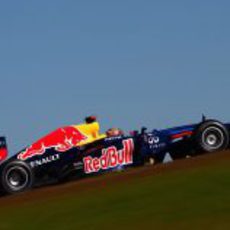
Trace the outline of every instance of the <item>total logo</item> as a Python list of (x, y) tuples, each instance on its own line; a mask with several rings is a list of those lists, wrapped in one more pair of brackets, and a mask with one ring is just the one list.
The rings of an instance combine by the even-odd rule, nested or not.
[(132, 139), (128, 139), (123, 141), (123, 149), (119, 150), (114, 146), (112, 146), (106, 149), (104, 149), (103, 148), (101, 157), (93, 157), (89, 156), (84, 158), (83, 160), (84, 166), (84, 172), (87, 174), (98, 172), (102, 170), (112, 169), (121, 166), (128, 165), (133, 163), (134, 144)]

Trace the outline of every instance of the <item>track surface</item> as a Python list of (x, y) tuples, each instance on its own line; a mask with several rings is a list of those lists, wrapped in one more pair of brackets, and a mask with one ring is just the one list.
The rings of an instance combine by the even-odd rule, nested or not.
[(161, 164), (154, 166), (147, 166), (135, 168), (128, 169), (127, 171), (119, 172), (108, 173), (103, 175), (70, 182), (63, 184), (49, 186), (32, 190), (25, 193), (19, 194), (12, 196), (0, 197), (0, 205), (1, 209), (5, 207), (19, 207), (28, 204), (41, 201), (47, 201), (55, 199), (59, 199), (68, 195), (74, 194), (78, 196), (82, 193), (87, 192), (104, 189), (103, 188), (118, 184), (131, 182), (133, 179), (138, 178), (146, 177), (154, 175), (165, 174), (175, 171), (184, 171), (188, 169), (195, 169), (198, 167), (212, 165), (219, 161), (230, 161), (230, 150), (222, 152), (216, 153), (203, 155), (192, 158), (179, 160), (166, 164)]

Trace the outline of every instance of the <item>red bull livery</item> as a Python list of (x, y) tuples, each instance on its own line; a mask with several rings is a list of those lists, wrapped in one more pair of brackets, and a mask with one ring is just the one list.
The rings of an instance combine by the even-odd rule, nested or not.
[(100, 171), (101, 170), (106, 170), (115, 168), (120, 166), (129, 165), (133, 163), (134, 144), (132, 139), (128, 139), (123, 141), (123, 145), (124, 149), (118, 150), (116, 146), (112, 146), (106, 149), (102, 149), (102, 155), (99, 157), (94, 157), (88, 156), (83, 159), (84, 165), (84, 172), (87, 174), (95, 173)]
[(205, 151), (207, 153), (227, 149), (229, 146), (229, 138), (230, 124), (204, 118), (201, 122), (167, 129), (147, 131), (144, 127), (140, 131), (134, 131), (129, 135), (125, 135), (122, 130), (115, 128), (109, 128), (105, 134), (101, 134), (99, 124), (94, 117), (88, 117), (83, 124), (69, 126), (57, 129), (16, 154), (7, 158), (8, 153), (5, 138), (0, 136), (0, 188), (4, 193), (11, 194), (22, 192), (34, 187), (53, 182), (60, 182), (69, 178), (84, 177), (111, 171), (124, 169), (135, 166), (143, 165), (147, 162), (153, 164), (170, 161), (187, 156), (194, 156)]
[(69, 150), (74, 147), (75, 147), (83, 141), (87, 139), (87, 137), (76, 128), (72, 126), (61, 128), (60, 128), (36, 142), (29, 147), (24, 151), (18, 155), (18, 159), (21, 160), (25, 160), (32, 157), (36, 155), (42, 155), (49, 149), (53, 149), (58, 152), (63, 152), (63, 153)]

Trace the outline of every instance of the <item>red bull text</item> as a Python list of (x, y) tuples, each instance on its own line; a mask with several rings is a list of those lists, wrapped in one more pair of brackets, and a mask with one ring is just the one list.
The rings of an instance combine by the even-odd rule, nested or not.
[(78, 129), (71, 126), (61, 128), (55, 131), (36, 142), (29, 147), (23, 152), (18, 155), (18, 159), (23, 160), (27, 160), (25, 159), (31, 158), (37, 155), (43, 155), (46, 151), (47, 150), (53, 148), (58, 152), (65, 152), (71, 149), (76, 146), (82, 141), (86, 140), (87, 138), (88, 137), (81, 133)]
[(128, 139), (123, 141), (123, 149), (119, 150), (114, 146), (112, 146), (106, 149), (104, 149), (103, 148), (101, 157), (93, 157), (89, 156), (84, 158), (83, 160), (84, 164), (84, 170), (86, 174), (95, 173), (101, 171), (99, 170), (103, 170), (112, 169), (121, 166), (128, 165), (133, 163), (134, 144), (132, 139)]

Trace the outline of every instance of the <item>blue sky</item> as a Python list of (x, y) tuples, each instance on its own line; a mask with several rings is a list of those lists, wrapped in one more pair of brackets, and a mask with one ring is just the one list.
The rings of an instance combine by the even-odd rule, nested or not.
[(95, 1), (91, 0), (19, 1), (0, 1), (0, 79), (1, 135), (7, 136), (11, 153), (17, 151), (43, 135), (59, 126), (78, 123), (87, 115), (95, 114), (99, 117), (103, 130), (113, 126), (122, 128), (126, 131), (139, 128), (144, 125), (150, 128), (162, 128), (182, 124), (199, 121), (202, 113), (226, 121), (230, 119), (230, 113), (228, 102), (230, 83), (230, 26), (229, 1), (198, 0), (184, 1), (160, 0), (156, 1), (138, 0)]

